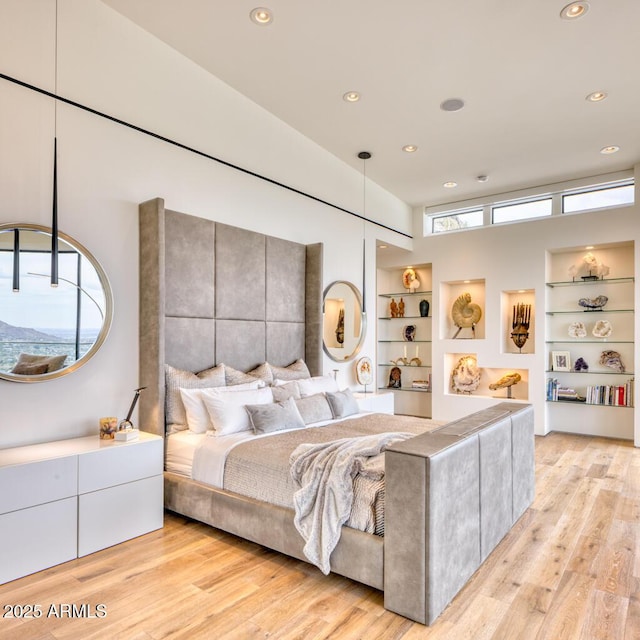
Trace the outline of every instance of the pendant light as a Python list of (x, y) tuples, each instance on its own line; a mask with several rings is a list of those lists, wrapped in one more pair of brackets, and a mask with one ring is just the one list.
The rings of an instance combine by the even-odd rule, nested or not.
[(19, 252), (20, 248), (19, 239), (19, 229), (14, 229), (14, 239), (13, 262), (13, 292), (19, 292), (20, 288), (19, 279), (20, 259)]
[(357, 154), (357, 157), (363, 161), (363, 215), (362, 213), (363, 221), (363, 261), (362, 268), (363, 272), (362, 277), (362, 313), (366, 315), (366, 161), (372, 157), (371, 153), (367, 151), (362, 151)]
[(58, 210), (57, 203), (57, 74), (58, 44), (58, 0), (56, 0), (55, 11), (55, 28), (54, 51), (54, 150), (53, 173), (53, 191), (51, 237), (51, 278), (50, 283), (53, 288), (58, 286)]

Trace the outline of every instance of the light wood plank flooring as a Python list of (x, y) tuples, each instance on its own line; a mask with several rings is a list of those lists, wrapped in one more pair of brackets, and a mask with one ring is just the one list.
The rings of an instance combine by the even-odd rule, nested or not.
[[(532, 506), (432, 627), (424, 627), (384, 610), (382, 593), (338, 576), (324, 576), (313, 567), (172, 514), (166, 516), (164, 529), (103, 551), (0, 586), (0, 605), (41, 604), (44, 615), (37, 619), (0, 619), (0, 638), (25, 640), (120, 639), (126, 640), (333, 639), (527, 640), (531, 639), (640, 640), (640, 452), (626, 442), (554, 433), (536, 440), (537, 498)], [(107, 605), (105, 618), (68, 618), (62, 604), (88, 605), (82, 612), (95, 614), (97, 604)]]

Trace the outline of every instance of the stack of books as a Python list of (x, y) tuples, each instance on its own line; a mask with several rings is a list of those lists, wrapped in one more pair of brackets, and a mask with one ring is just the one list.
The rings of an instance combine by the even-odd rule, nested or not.
[(547, 381), (547, 391), (546, 396), (548, 401), (571, 402), (585, 402), (586, 398), (580, 395), (573, 389), (568, 387), (564, 387), (560, 385), (557, 379), (549, 378)]
[(416, 389), (429, 391), (431, 388), (431, 374), (428, 374), (427, 379), (413, 380), (411, 384), (411, 389)]
[(630, 407), (634, 406), (633, 401), (633, 384), (634, 378), (627, 381), (624, 385), (595, 385), (587, 387), (587, 402), (591, 404), (614, 406), (625, 406)]

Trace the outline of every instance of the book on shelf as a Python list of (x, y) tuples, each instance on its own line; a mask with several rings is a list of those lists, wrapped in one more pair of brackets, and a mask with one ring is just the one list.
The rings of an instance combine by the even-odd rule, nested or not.
[(411, 386), (412, 389), (429, 390), (431, 389), (431, 374), (428, 374), (426, 379), (416, 379), (412, 381)]
[(634, 378), (631, 378), (622, 385), (590, 385), (586, 387), (586, 391), (584, 396), (580, 395), (576, 390), (571, 388), (562, 386), (556, 378), (548, 378), (546, 388), (546, 400), (554, 402), (585, 402), (588, 404), (608, 406), (619, 406), (634, 407)]

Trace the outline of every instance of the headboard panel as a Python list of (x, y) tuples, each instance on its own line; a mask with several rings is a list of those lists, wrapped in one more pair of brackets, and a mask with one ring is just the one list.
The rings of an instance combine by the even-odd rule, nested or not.
[(322, 374), (322, 315), (322, 244), (304, 245), (165, 209), (163, 200), (159, 198), (140, 204), (140, 384), (148, 389), (140, 396), (139, 413), (140, 429), (164, 435), (164, 364), (196, 372), (222, 362), (240, 370), (248, 370), (266, 361), (277, 366), (285, 366), (299, 358), (304, 358), (313, 376)]

